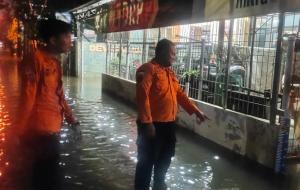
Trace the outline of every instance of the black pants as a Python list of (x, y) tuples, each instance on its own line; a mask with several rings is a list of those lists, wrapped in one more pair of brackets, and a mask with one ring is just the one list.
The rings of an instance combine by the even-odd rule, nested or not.
[(148, 190), (150, 185), (153, 166), (154, 168), (154, 183), (164, 183), (166, 174), (169, 167), (171, 163), (171, 158), (174, 156), (175, 152), (176, 137), (175, 132), (175, 122), (166, 122), (164, 123), (154, 123), (156, 134), (155, 138), (151, 139), (147, 138), (145, 134), (145, 126), (138, 124), (138, 136), (137, 140), (138, 156), (138, 162), (136, 167), (135, 180), (135, 190)]
[(58, 133), (57, 134), (49, 135), (33, 136), (30, 138), (26, 138), (22, 139), (22, 146), (25, 158), (29, 164), (28, 163), (27, 170), (27, 177), (29, 189), (36, 190), (57, 190), (61, 189), (61, 185), (62, 175), (61, 169), (59, 165), (60, 158), (59, 137)]

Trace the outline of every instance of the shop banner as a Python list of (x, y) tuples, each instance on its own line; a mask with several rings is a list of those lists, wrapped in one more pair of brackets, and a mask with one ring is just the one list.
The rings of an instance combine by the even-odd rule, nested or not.
[(300, 11), (300, 0), (194, 0), (193, 11), (193, 21), (198, 22), (218, 20), (234, 18), (248, 17), (251, 16), (259, 16), (266, 15), (271, 13), (288, 12), (295, 12)]
[(192, 13), (193, 0), (116, 0), (108, 3), (95, 8), (79, 12), (75, 11), (73, 13), (77, 21), (88, 24), (89, 26), (93, 25), (98, 33), (102, 33), (124, 31), (141, 29), (159, 27), (167, 26), (186, 23), (190, 22)]
[(300, 0), (112, 0), (105, 0), (106, 3), (91, 9), (79, 12), (78, 11), (74, 12), (76, 20), (88, 23), (94, 27), (98, 33), (102, 33), (124, 31), (160, 27), (175, 25), (227, 19), (254, 16), (258, 16), (281, 12), (300, 12)]
[(109, 32), (115, 32), (120, 31), (133, 30), (143, 28), (148, 28), (152, 27), (155, 20), (156, 15), (158, 11), (158, 2), (155, 0), (145, 0), (141, 1), (135, 0), (136, 1), (128, 0), (118, 0), (113, 3), (110, 6), (109, 18), (108, 23), (108, 28)]
[(173, 25), (187, 23), (191, 21), (192, 12), (193, 0), (116, 0), (111, 4), (109, 9), (108, 32), (126, 31), (131, 30), (150, 28), (160, 27)]

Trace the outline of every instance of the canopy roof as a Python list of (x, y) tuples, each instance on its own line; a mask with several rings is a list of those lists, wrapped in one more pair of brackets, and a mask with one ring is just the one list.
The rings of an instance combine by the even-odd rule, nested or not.
[(112, 32), (150, 28), (160, 27), (181, 24), (196, 23), (210, 21), (244, 17), (266, 15), (271, 13), (288, 12), (300, 12), (300, 0), (102, 0), (85, 6), (81, 6), (70, 11), (75, 15), (76, 19), (81, 22), (88, 22), (94, 26), (98, 32)]

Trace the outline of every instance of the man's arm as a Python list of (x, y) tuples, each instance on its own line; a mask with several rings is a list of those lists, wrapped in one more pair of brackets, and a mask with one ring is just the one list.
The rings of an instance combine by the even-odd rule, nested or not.
[(141, 123), (152, 123), (151, 109), (150, 108), (149, 94), (152, 83), (152, 70), (149, 68), (145, 68), (147, 69), (142, 69), (137, 71), (136, 76), (136, 82), (137, 80), (136, 89), (136, 95), (138, 110), (138, 118)]
[(61, 101), (63, 109), (64, 116), (68, 124), (73, 125), (78, 123), (78, 122), (74, 116), (73, 115), (72, 110), (68, 104), (65, 98), (64, 92), (62, 88), (62, 90), (60, 96)]
[(20, 135), (22, 135), (28, 122), (30, 117), (32, 114), (32, 110), (35, 103), (36, 99), (37, 90), (40, 78), (40, 67), (37, 60), (33, 59), (35, 58), (33, 57), (29, 58), (25, 58), (22, 62), (21, 61), (22, 67), (20, 71), (21, 83), (21, 88), (20, 105), (18, 111), (18, 120), (16, 121), (17, 133)]
[(145, 135), (149, 138), (153, 138), (155, 135), (155, 130), (154, 126), (152, 122), (151, 110), (149, 98), (149, 94), (152, 83), (153, 76), (153, 72), (151, 67), (147, 68), (146, 66), (146, 68), (142, 68), (137, 71), (136, 76), (136, 83), (137, 81), (136, 90), (136, 95), (138, 111), (138, 121), (137, 123), (139, 127), (143, 127), (145, 130), (144, 129)]
[(198, 111), (199, 111), (198, 107), (191, 102), (185, 93), (181, 88), (180, 86), (179, 89), (177, 93), (177, 100), (180, 106), (182, 106), (182, 107), (186, 112), (187, 110), (187, 113), (191, 115), (192, 114), (197, 112)]
[(200, 120), (200, 122), (202, 122), (208, 119), (208, 117), (193, 103), (192, 102), (181, 88), (178, 82), (177, 83), (178, 87), (176, 88), (178, 89), (177, 94), (177, 100), (179, 104), (180, 105), (184, 108), (183, 109), (187, 111), (189, 115), (196, 114), (196, 115)]

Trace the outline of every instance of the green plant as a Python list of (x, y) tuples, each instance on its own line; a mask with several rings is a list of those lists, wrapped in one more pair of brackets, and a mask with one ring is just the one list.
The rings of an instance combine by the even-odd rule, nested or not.
[(187, 71), (183, 73), (181, 77), (184, 78), (199, 77), (200, 73), (198, 70), (190, 70), (192, 71)]

